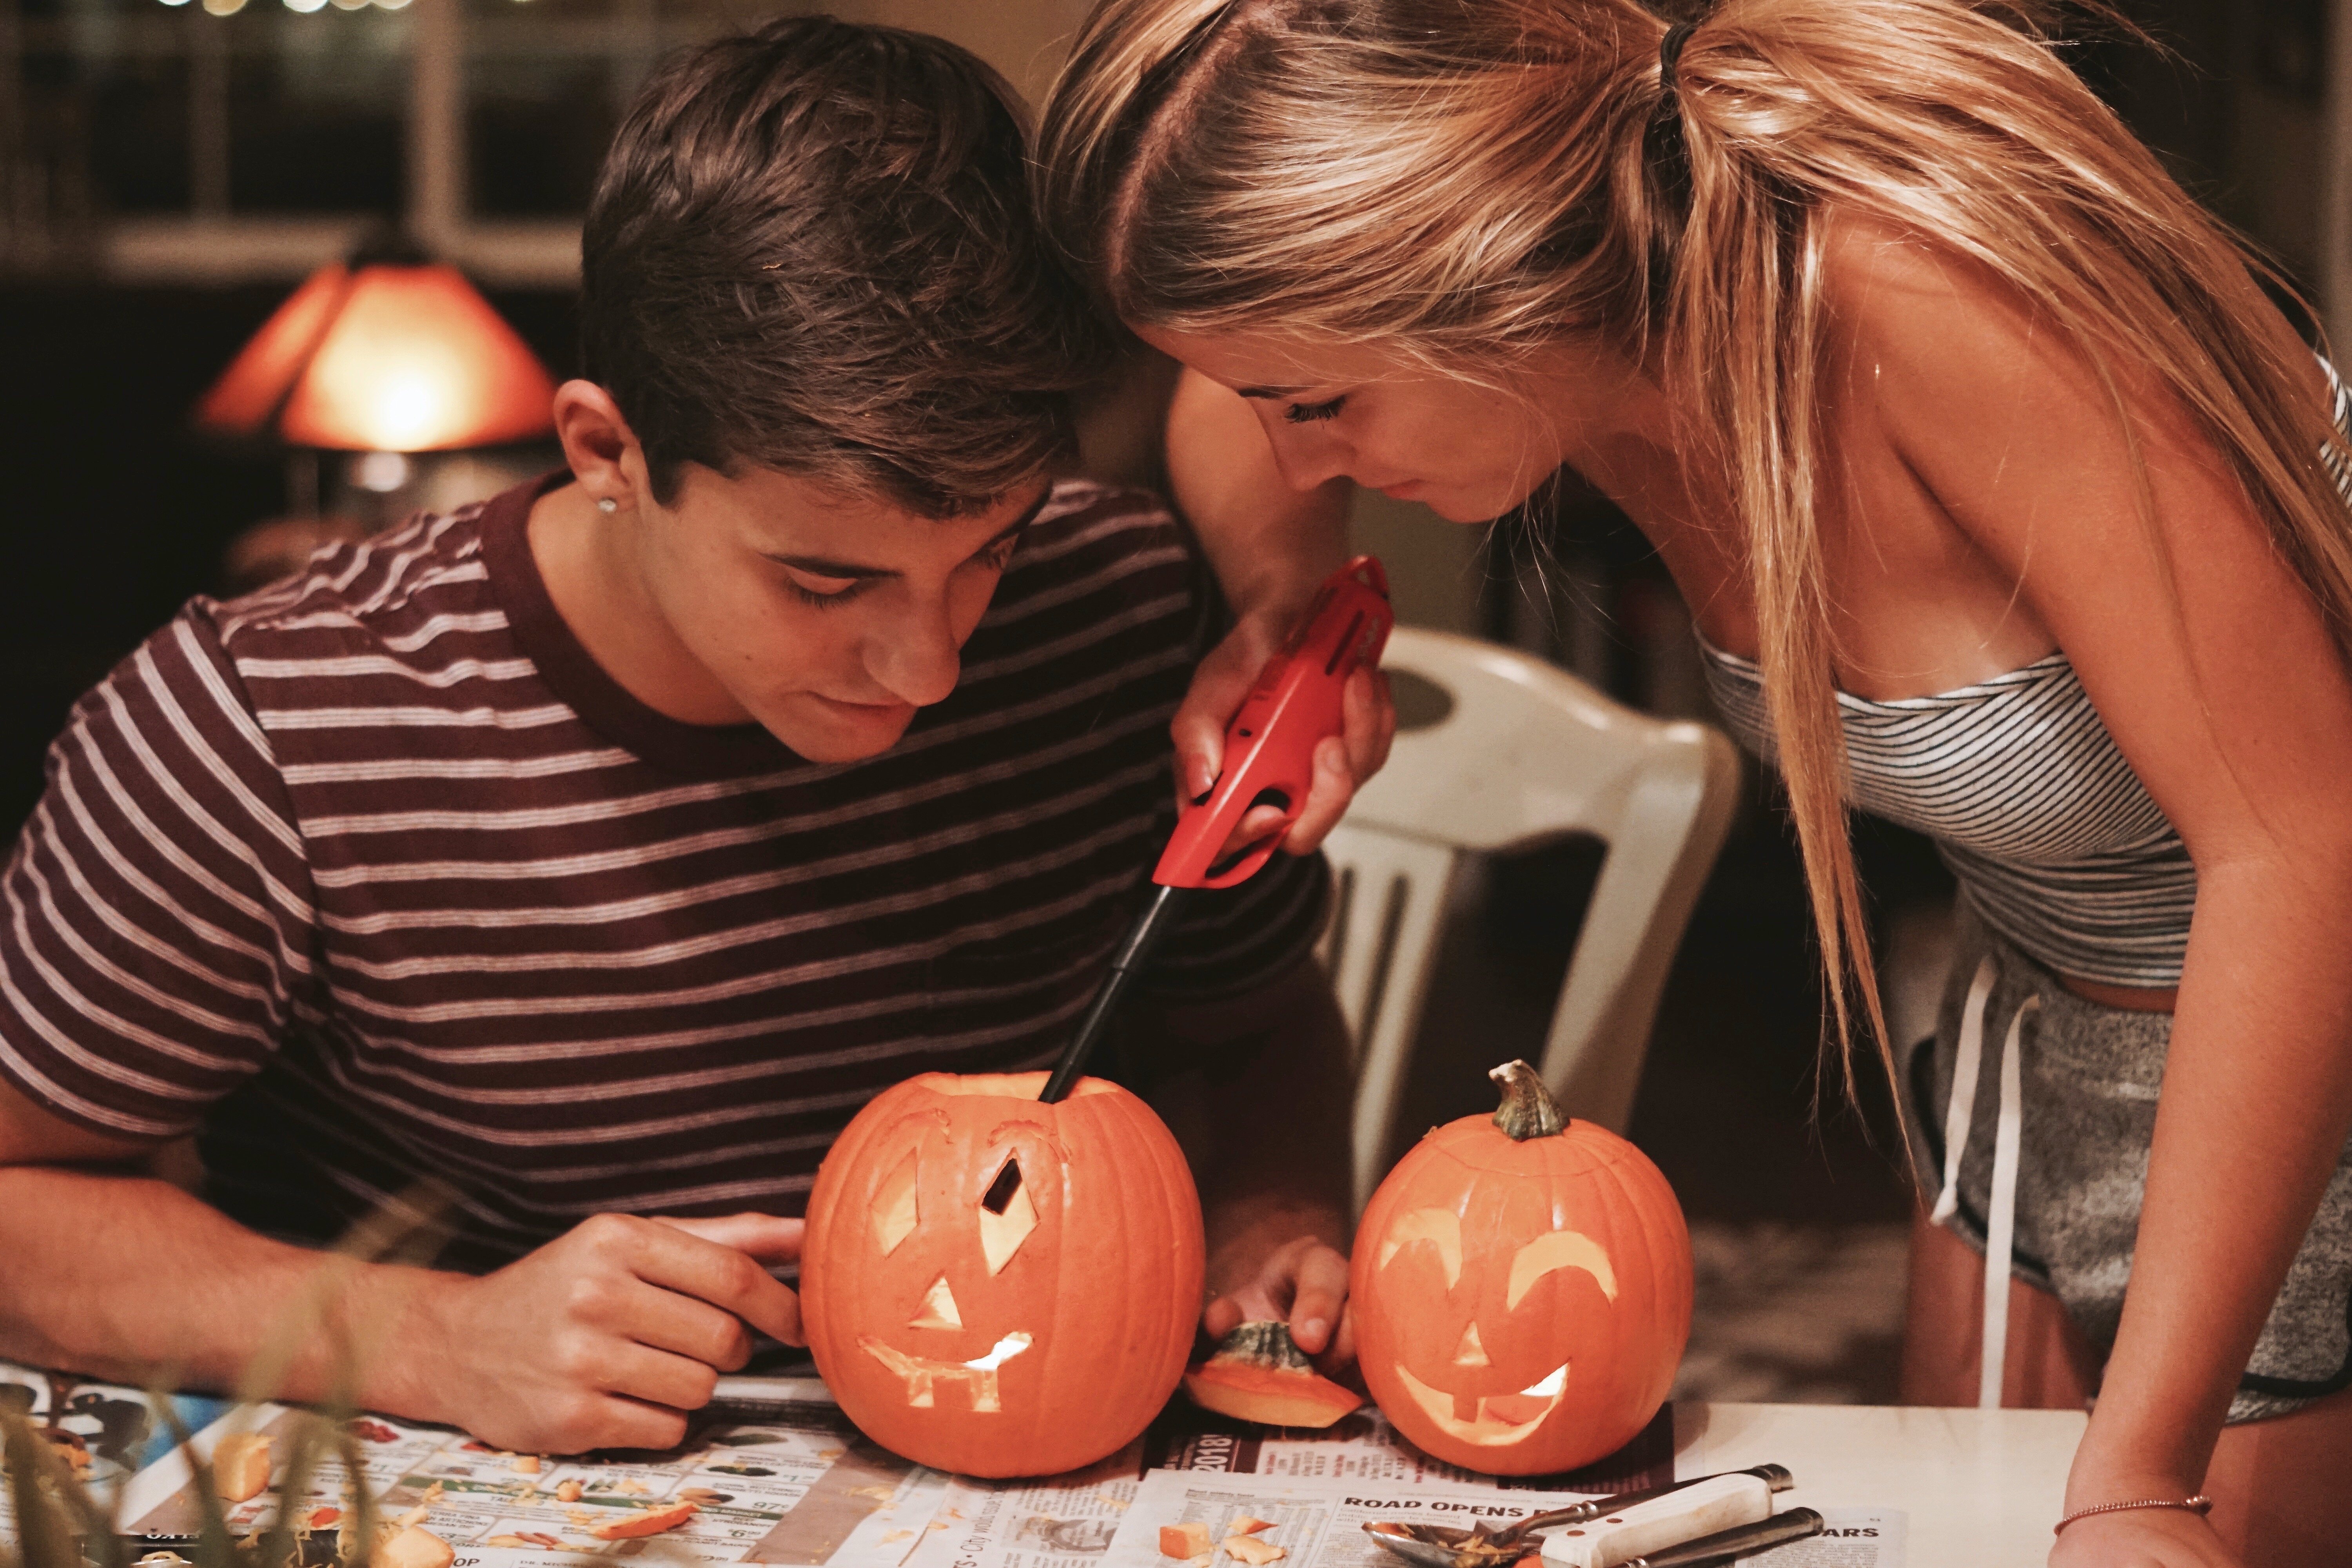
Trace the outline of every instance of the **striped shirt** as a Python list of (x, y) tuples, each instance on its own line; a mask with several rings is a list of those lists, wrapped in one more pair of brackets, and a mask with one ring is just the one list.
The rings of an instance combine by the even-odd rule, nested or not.
[[(111, 1135), (162, 1140), (199, 1129), (213, 1202), (258, 1230), (316, 1240), (427, 1175), (455, 1189), (453, 1263), (479, 1268), (517, 1256), (594, 1213), (797, 1212), (835, 1132), (880, 1088), (919, 1070), (1012, 1070), (1044, 1065), (1069, 1033), (1172, 825), (1167, 726), (1209, 626), (1207, 576), (1180, 528), (1149, 499), (1065, 483), (1030, 526), (966, 650), (960, 684), (885, 754), (848, 765), (804, 763), (759, 726), (690, 727), (636, 702), (587, 656), (549, 601), (524, 534), (530, 503), (560, 477), (320, 556), (298, 575), (237, 602), (194, 601), (80, 702), (49, 757), (47, 790), (0, 882), (0, 1078), (63, 1120)], [(1199, 895), (1129, 1006), (1240, 993), (1304, 957), (1320, 926), (1327, 878), (1320, 858), (1280, 858), (1240, 889)]]
[[(1854, 805), (1931, 837), (1971, 905), (1990, 926), (2035, 960), (2063, 975), (2123, 986), (2160, 987), (2178, 985), (2196, 895), (2196, 873), (2181, 840), (2116, 746), (2062, 651), (1984, 682), (1927, 697), (1881, 701), (1838, 694)], [(1757, 664), (1700, 641), (1712, 695), (1727, 727), (1759, 755), (1771, 755), (1770, 719)]]
[[(2022, 668), (1953, 691), (1886, 702), (1838, 694), (1853, 805), (1932, 837), (1968, 901), (1990, 928), (2057, 974), (2120, 986), (2162, 989), (2180, 983), (2196, 897), (2197, 875), (2184, 843), (2116, 746), (2063, 649)], [(1700, 639), (1711, 696), (1728, 729), (1768, 761), (1773, 751), (1768, 700), (1758, 665)], [(2352, 442), (2352, 391), (2323, 357), (2336, 428)], [(2352, 472), (2333, 445), (2320, 454), (2347, 506), (2352, 506)]]

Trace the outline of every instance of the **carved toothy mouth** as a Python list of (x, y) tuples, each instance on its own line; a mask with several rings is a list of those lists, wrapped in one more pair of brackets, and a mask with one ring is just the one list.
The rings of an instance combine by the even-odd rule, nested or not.
[[(1475, 1416), (1465, 1421), (1456, 1414), (1456, 1395), (1425, 1384), (1400, 1364), (1393, 1370), (1417, 1405), (1449, 1436), (1477, 1446), (1496, 1447), (1516, 1443), (1532, 1434), (1557, 1408), (1563, 1395), (1569, 1366), (1565, 1362), (1546, 1377), (1517, 1394), (1476, 1397)], [(1517, 1420), (1529, 1405), (1537, 1406), (1532, 1415)]]
[(973, 1413), (1000, 1413), (1001, 1407), (998, 1371), (1003, 1363), (1032, 1346), (1032, 1335), (1016, 1331), (1003, 1337), (987, 1354), (968, 1362), (946, 1362), (911, 1356), (871, 1336), (860, 1336), (859, 1346), (905, 1381), (908, 1405), (918, 1409), (934, 1406), (936, 1384), (942, 1380), (963, 1383), (969, 1393)]

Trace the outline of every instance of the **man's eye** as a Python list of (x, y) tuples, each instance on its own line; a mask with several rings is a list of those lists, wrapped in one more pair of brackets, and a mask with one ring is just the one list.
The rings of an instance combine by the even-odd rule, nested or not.
[(858, 596), (868, 580), (856, 578), (835, 578), (788, 570), (785, 575), (786, 586), (803, 602), (821, 607), (835, 607), (847, 603)]
[(1335, 417), (1342, 409), (1347, 400), (1343, 395), (1321, 403), (1312, 404), (1290, 404), (1283, 416), (1288, 423), (1298, 424), (1325, 421)]

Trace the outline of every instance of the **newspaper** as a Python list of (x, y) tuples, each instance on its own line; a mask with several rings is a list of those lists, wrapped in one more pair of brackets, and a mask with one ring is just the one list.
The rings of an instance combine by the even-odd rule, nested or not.
[(1755, 1563), (1759, 1568), (1904, 1568), (1907, 1515), (1899, 1510), (1824, 1509), (1825, 1528), (1821, 1535), (1778, 1548), (1768, 1555), (1738, 1560), (1742, 1564)]
[[(881, 1450), (859, 1435), (817, 1381), (739, 1379), (697, 1421), (685, 1445), (667, 1452), (543, 1458), (501, 1452), (449, 1429), (369, 1415), (353, 1421), (365, 1487), (387, 1519), (422, 1510), (416, 1522), (459, 1550), (456, 1568), (554, 1568), (586, 1559), (651, 1555), (695, 1563), (898, 1568), (932, 1523), (948, 1491), (949, 1478)], [(125, 1533), (163, 1539), (194, 1534), (202, 1518), (189, 1465), (137, 1391), (0, 1364), (0, 1391), (31, 1415), (60, 1452), (89, 1457), (75, 1467), (114, 1501)], [(175, 1400), (202, 1455), (232, 1430), (270, 1435), (281, 1465), (299, 1413), (269, 1404), (230, 1412), (221, 1402)], [(320, 1531), (339, 1526), (352, 1505), (350, 1477), (340, 1459), (326, 1458), (292, 1504), (298, 1522)], [(686, 1521), (651, 1538), (606, 1540), (593, 1534), (597, 1525), (684, 1500), (697, 1505)], [(272, 1522), (284, 1502), (274, 1490), (226, 1508), (230, 1528), (243, 1533)], [(14, 1531), (0, 1500), (0, 1533)]]
[(1090, 1468), (1045, 1479), (992, 1481), (960, 1477), (950, 1479), (937, 1514), (906, 1561), (904, 1568), (1097, 1568), (1134, 1501), (1143, 1451), (1139, 1442)]
[(1602, 1495), (1670, 1483), (1674, 1477), (1673, 1406), (1664, 1405), (1643, 1431), (1616, 1453), (1575, 1471), (1545, 1476), (1501, 1478), (1465, 1469), (1428, 1457), (1404, 1440), (1376, 1407), (1368, 1405), (1326, 1429), (1270, 1428), (1219, 1420), (1193, 1411), (1183, 1426), (1170, 1429), (1153, 1456), (1154, 1468), (1313, 1479), (1321, 1478), (1406, 1485)]
[[(632, 1557), (813, 1568), (1179, 1568), (1159, 1553), (1158, 1526), (1199, 1518), (1219, 1532), (1240, 1512), (1276, 1521), (1258, 1537), (1286, 1551), (1282, 1568), (1399, 1568), (1359, 1527), (1367, 1518), (1507, 1521), (1564, 1501), (1667, 1482), (1674, 1470), (1671, 1410), (1616, 1456), (1564, 1476), (1498, 1479), (1421, 1456), (1370, 1406), (1322, 1431), (1252, 1427), (1178, 1405), (1139, 1442), (1085, 1470), (1044, 1479), (993, 1481), (946, 1475), (887, 1454), (857, 1433), (821, 1383), (809, 1379), (731, 1378), (676, 1450), (562, 1457), (507, 1454), (446, 1428), (369, 1415), (352, 1422), (365, 1486), (383, 1518), (408, 1515), (457, 1550), (454, 1568), (576, 1568), (591, 1560)], [(0, 1363), (0, 1405), (26, 1415), (134, 1536), (170, 1539), (194, 1534), (202, 1517), (187, 1460), (142, 1391)], [(1832, 1513), (1832, 1534), (1773, 1553), (1768, 1568), (1903, 1568), (1904, 1515), (1895, 1511)], [(274, 1404), (233, 1410), (222, 1400), (175, 1394), (168, 1403), (205, 1456), (233, 1430), (270, 1434), (281, 1466), (299, 1413)], [(290, 1505), (298, 1522), (324, 1532), (345, 1522), (352, 1478), (328, 1458)], [(677, 1527), (646, 1539), (602, 1540), (593, 1531), (602, 1523), (682, 1500), (697, 1506)], [(282, 1503), (275, 1490), (226, 1509), (232, 1529), (244, 1533), (273, 1522)], [(5, 1488), (0, 1486), (0, 1542), (15, 1536)]]
[[(1256, 1539), (1284, 1550), (1277, 1568), (1403, 1568), (1402, 1561), (1378, 1544), (1361, 1527), (1386, 1519), (1465, 1527), (1481, 1521), (1497, 1529), (1530, 1513), (1558, 1508), (1601, 1493), (1588, 1490), (1509, 1491), (1471, 1484), (1376, 1486), (1358, 1479), (1155, 1470), (1146, 1474), (1109, 1551), (1095, 1568), (1184, 1568), (1160, 1550), (1160, 1528), (1198, 1521), (1207, 1525), (1213, 1548), (1230, 1533), (1235, 1520), (1272, 1521), (1271, 1526), (1253, 1531)], [(1740, 1562), (1764, 1568), (1904, 1568), (1906, 1515), (1896, 1510), (1824, 1510), (1824, 1533)], [(1226, 1553), (1219, 1552), (1213, 1568), (1241, 1568)], [(1541, 1559), (1528, 1559), (1522, 1568), (1546, 1568)]]
[(1402, 1568), (1402, 1562), (1365, 1533), (1363, 1524), (1377, 1520), (1404, 1520), (1466, 1527), (1481, 1521), (1498, 1528), (1535, 1511), (1561, 1507), (1595, 1494), (1578, 1491), (1502, 1491), (1490, 1486), (1381, 1484), (1361, 1479), (1156, 1470), (1147, 1473), (1100, 1568), (1180, 1568), (1160, 1551), (1160, 1528), (1198, 1521), (1207, 1524), (1212, 1546), (1229, 1536), (1237, 1519), (1272, 1521), (1272, 1525), (1253, 1532), (1257, 1540), (1284, 1551), (1280, 1568)]

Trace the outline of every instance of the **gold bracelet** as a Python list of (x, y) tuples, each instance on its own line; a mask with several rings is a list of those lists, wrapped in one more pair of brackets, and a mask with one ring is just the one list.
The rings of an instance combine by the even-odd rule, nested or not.
[(2063, 1531), (2067, 1525), (2090, 1516), (2127, 1510), (2158, 1509), (2187, 1510), (2203, 1517), (2213, 1506), (2210, 1498), (2199, 1493), (2183, 1500), (2147, 1500), (2105, 1503), (2082, 1509), (2063, 1518), (2053, 1526), (2053, 1535)]

